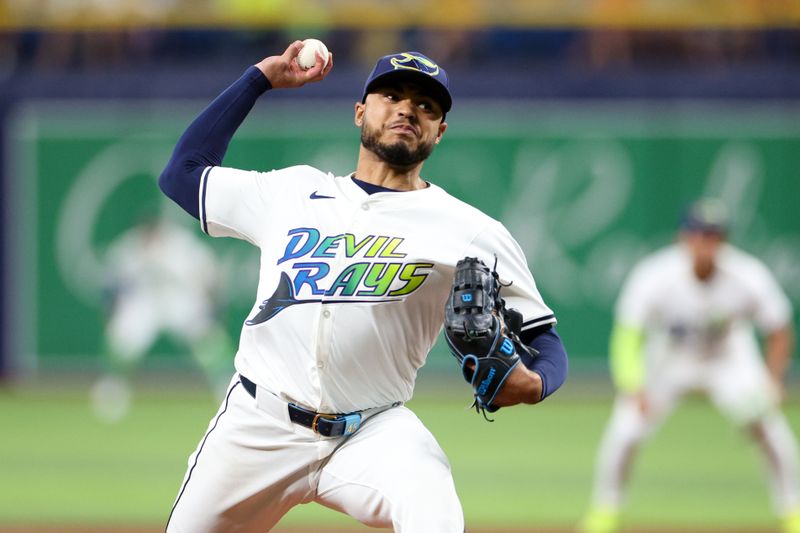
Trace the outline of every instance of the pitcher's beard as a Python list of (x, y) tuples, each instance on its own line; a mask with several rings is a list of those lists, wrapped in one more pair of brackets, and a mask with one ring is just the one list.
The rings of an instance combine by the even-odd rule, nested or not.
[(420, 144), (416, 149), (412, 150), (404, 142), (399, 142), (392, 144), (388, 144), (380, 142), (376, 133), (368, 128), (365, 124), (361, 130), (361, 144), (368, 150), (374, 153), (382, 160), (391, 166), (405, 169), (413, 167), (427, 159), (432, 153), (434, 146), (434, 142)]

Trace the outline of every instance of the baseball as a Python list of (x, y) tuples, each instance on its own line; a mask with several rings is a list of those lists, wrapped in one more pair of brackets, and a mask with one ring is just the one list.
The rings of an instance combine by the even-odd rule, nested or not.
[(303, 47), (300, 51), (296, 59), (298, 65), (305, 70), (312, 68), (316, 62), (316, 52), (324, 59), (323, 68), (328, 65), (329, 55), (327, 47), (322, 41), (315, 39), (307, 39), (303, 41)]

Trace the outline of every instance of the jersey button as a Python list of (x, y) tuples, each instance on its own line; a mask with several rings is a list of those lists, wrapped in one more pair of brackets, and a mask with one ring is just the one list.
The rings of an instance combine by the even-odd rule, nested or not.
[(330, 310), (327, 310), (327, 309), (322, 312), (324, 318), (330, 318), (331, 314)]
[(366, 211), (370, 209), (370, 208), (369, 204), (365, 203), (361, 205), (362, 210)]
[(322, 361), (318, 361), (316, 366), (320, 369), (324, 369), (325, 367), (325, 363)]

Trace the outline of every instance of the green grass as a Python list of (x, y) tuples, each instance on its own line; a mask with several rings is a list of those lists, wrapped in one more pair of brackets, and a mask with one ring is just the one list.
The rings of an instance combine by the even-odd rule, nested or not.
[[(450, 457), (469, 523), (486, 524), (561, 526), (575, 524), (584, 512), (589, 499), (596, 448), (610, 410), (610, 402), (566, 399), (560, 402), (555, 399), (538, 407), (511, 409), (499, 412), (494, 423), (487, 424), (471, 413), (458, 413), (458, 404), (419, 404), (419, 411)], [(761, 474), (760, 459), (748, 442), (705, 402), (690, 399), (640, 453), (631, 481), (629, 506), (626, 510), (626, 523), (653, 526), (769, 526), (775, 523), (768, 501), (766, 483)], [(798, 406), (791, 406), (790, 414), (795, 422), (798, 418)]]
[[(92, 419), (85, 391), (74, 387), (0, 390), (0, 525), (32, 523), (71, 524), (163, 524), (183, 475), (187, 459), (216, 408), (202, 388), (196, 392), (164, 389), (138, 393), (132, 413), (118, 425), (104, 425)], [(596, 446), (610, 410), (609, 398), (603, 395), (583, 396), (568, 391), (536, 407), (521, 407), (499, 411), (493, 424), (466, 408), (465, 389), (456, 384), (454, 394), (423, 392), (410, 404), (436, 436), (449, 457), (468, 521), (473, 526), (568, 526), (578, 521), (588, 501)], [(643, 450), (632, 477), (627, 523), (647, 525), (723, 526), (767, 526), (774, 525), (758, 455), (743, 438), (703, 401), (689, 400)], [(313, 504), (294, 509), (282, 523), (291, 524), (353, 525), (354, 521)], [(790, 404), (786, 409), (796, 431), (800, 420), (800, 405)]]

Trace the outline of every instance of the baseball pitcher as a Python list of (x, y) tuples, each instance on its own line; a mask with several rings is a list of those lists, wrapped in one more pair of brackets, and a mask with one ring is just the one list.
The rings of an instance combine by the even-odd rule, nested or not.
[(182, 136), (159, 182), (163, 191), (197, 220), (207, 235), (242, 239), (261, 249), (260, 276), (253, 306), (243, 325), (231, 383), (224, 401), (188, 462), (188, 468), (168, 520), (167, 531), (189, 533), (270, 530), (294, 505), (315, 502), (349, 515), (364, 524), (407, 532), (464, 532), (464, 518), (447, 459), (435, 439), (404, 403), (412, 397), (416, 375), (444, 325), (478, 411), (492, 413), (505, 406), (540, 402), (563, 384), (567, 370), (566, 352), (554, 329), (555, 317), (541, 297), (519, 246), (500, 223), (449, 195), (420, 175), (423, 163), (444, 136), (452, 100), (446, 70), (418, 51), (393, 54), (378, 59), (354, 108), (353, 122), (361, 133), (356, 171), (340, 177), (304, 164), (263, 173), (220, 166), (232, 136), (262, 94), (324, 80), (334, 66), (332, 54), (305, 71), (295, 60), (303, 45), (298, 40), (281, 55), (268, 57), (249, 69), (203, 111)]

